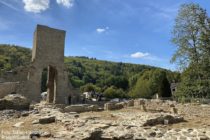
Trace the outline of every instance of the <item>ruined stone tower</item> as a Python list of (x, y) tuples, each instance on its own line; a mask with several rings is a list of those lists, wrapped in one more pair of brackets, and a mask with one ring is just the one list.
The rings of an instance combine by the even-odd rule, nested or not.
[(64, 53), (65, 35), (65, 31), (51, 28), (47, 27), (48, 26), (37, 25), (37, 27), (34, 33), (34, 39), (32, 53), (32, 62), (28, 75), (28, 80), (26, 84), (27, 86), (26, 96), (32, 100), (37, 101), (41, 100), (40, 99), (41, 89), (41, 81), (42, 73), (44, 69), (47, 69), (48, 73), (47, 80), (47, 101), (50, 103), (67, 103), (70, 95), (70, 88), (68, 82), (68, 77), (64, 70)]

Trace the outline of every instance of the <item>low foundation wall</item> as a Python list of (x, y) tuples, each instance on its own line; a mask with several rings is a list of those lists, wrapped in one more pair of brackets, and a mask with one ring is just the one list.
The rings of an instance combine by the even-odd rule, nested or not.
[(115, 102), (117, 103), (110, 102), (105, 104), (104, 106), (104, 110), (116, 110), (128, 107), (133, 107), (141, 109), (143, 111), (150, 111), (154, 112), (158, 111), (165, 112), (176, 112), (178, 111), (173, 111), (171, 110), (176, 110), (175, 106), (177, 105), (176, 101), (165, 100), (153, 99), (134, 99), (136, 100), (131, 100), (124, 102)]

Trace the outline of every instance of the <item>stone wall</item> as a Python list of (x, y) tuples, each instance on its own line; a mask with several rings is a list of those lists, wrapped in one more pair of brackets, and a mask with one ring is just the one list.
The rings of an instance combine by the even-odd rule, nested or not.
[(6, 73), (1, 77), (0, 82), (18, 82), (20, 83), (18, 87), (12, 86), (8, 83), (2, 84), (2, 91), (0, 87), (0, 97), (11, 93), (12, 92), (16, 92), (26, 97), (32, 101), (39, 102), (41, 99), (41, 89), (42, 73), (46, 68), (48, 71), (48, 76), (46, 86), (47, 84), (47, 100), (49, 103), (64, 104), (74, 103), (74, 100), (76, 97), (71, 90), (73, 88), (69, 82), (68, 75), (67, 71), (65, 71), (64, 60), (65, 30), (54, 29), (46, 26), (41, 25), (37, 25), (36, 29), (34, 33), (34, 39), (32, 53), (32, 61), (28, 66), (24, 67), (19, 67), (12, 71)]
[(0, 98), (2, 98), (7, 95), (12, 93), (16, 92), (19, 85), (19, 82), (6, 82), (4, 83), (0, 83)]
[(28, 67), (26, 66), (22, 66), (18, 67), (12, 70), (13, 71), (8, 71), (4, 73), (1, 77), (0, 82), (17, 82), (26, 81), (27, 79), (28, 71)]
[(157, 112), (164, 112), (173, 113), (177, 112), (177, 108), (176, 107), (178, 103), (175, 101), (166, 100), (152, 99), (134, 99), (136, 100), (131, 100), (123, 102), (109, 102), (104, 105), (104, 110), (116, 110), (129, 107), (132, 107), (141, 109), (142, 111)]
[(31, 65), (29, 69), (28, 80), (24, 83), (25, 85), (24, 90), (22, 90), (22, 94), (25, 94), (25, 96), (32, 100), (36, 101), (40, 101), (41, 87), (41, 79), (43, 70), (47, 67), (48, 71), (47, 90), (48, 95), (47, 96), (47, 101), (50, 103), (68, 104), (68, 99), (71, 94), (70, 86), (67, 73), (65, 70), (64, 65), (64, 51), (65, 35), (65, 31), (51, 28), (46, 26), (41, 25), (37, 25), (37, 27), (34, 33), (34, 42), (32, 52), (32, 61)]
[(151, 100), (146, 100), (145, 105), (147, 109), (147, 110), (156, 111), (171, 112), (171, 109), (177, 105), (177, 102), (176, 101), (164, 100), (153, 99)]

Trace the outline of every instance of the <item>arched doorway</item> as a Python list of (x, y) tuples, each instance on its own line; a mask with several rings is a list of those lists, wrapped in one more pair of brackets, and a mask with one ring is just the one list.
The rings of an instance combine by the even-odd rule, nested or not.
[(52, 66), (48, 66), (48, 70), (47, 83), (47, 102), (52, 103), (54, 102), (54, 100), (56, 93), (57, 76), (57, 72), (56, 68)]
[(47, 94), (46, 101), (49, 103), (53, 103), (55, 99), (54, 100), (56, 93), (57, 77), (57, 72), (56, 68), (50, 65), (48, 67), (43, 69), (42, 73), (41, 82), (41, 93), (46, 92)]
[(47, 90), (47, 82), (48, 72), (48, 68), (44, 68), (42, 71), (41, 78), (41, 93), (48, 91)]

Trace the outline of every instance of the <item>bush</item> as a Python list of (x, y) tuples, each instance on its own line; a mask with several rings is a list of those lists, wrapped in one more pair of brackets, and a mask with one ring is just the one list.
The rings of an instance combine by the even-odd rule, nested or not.
[(93, 83), (89, 83), (85, 85), (80, 87), (81, 92), (89, 92), (93, 91), (97, 92), (101, 92), (101, 88), (97, 86), (92, 84)]
[(104, 91), (105, 98), (106, 97), (110, 99), (115, 98), (126, 98), (126, 96), (125, 92), (121, 89), (117, 89), (116, 87), (112, 86), (108, 88)]

